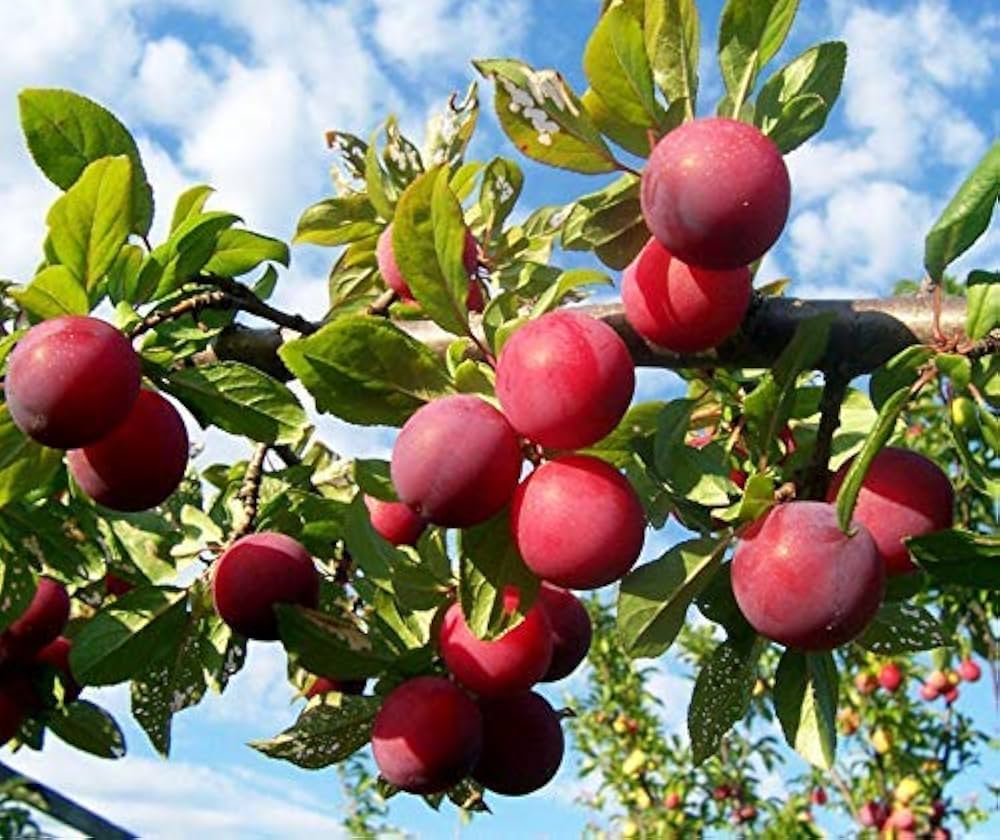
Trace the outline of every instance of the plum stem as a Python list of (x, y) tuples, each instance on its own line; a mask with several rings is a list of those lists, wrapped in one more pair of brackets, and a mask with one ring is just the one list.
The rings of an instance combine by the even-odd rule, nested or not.
[(258, 444), (248, 461), (241, 486), (237, 496), (242, 505), (241, 513), (237, 518), (229, 540), (229, 546), (251, 532), (258, 513), (259, 503), (259, 497), (263, 475), (264, 460), (270, 448), (268, 444)]

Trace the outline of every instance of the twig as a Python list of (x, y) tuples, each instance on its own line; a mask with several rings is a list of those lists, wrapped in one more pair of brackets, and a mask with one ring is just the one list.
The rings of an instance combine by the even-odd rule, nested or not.
[(971, 345), (964, 353), (966, 357), (973, 361), (977, 360), (982, 357), (1000, 352), (1000, 330), (994, 330), (986, 336)]
[(387, 317), (390, 307), (397, 299), (397, 293), (392, 289), (387, 289), (368, 307), (367, 314), (380, 317)]
[(804, 475), (802, 498), (814, 500), (825, 498), (829, 481), (829, 462), (831, 454), (833, 436), (840, 424), (840, 412), (850, 379), (841, 370), (832, 370), (825, 373), (825, 380), (820, 403), (820, 420), (814, 449)]
[(230, 545), (249, 533), (253, 527), (258, 511), (260, 489), (263, 476), (263, 466), (266, 455), (270, 447), (266, 444), (258, 444), (248, 462), (240, 489), (237, 495), (238, 500), (242, 503), (241, 515), (237, 520), (229, 539)]
[(286, 444), (274, 446), (273, 450), (284, 463), (289, 467), (301, 465), (302, 460), (291, 447)]
[(286, 313), (261, 300), (251, 289), (229, 278), (216, 275), (204, 275), (198, 279), (216, 286), (231, 296), (239, 309), (265, 319), (279, 326), (288, 328), (305, 336), (320, 330), (321, 324), (310, 321), (302, 316)]
[(830, 770), (830, 775), (834, 784), (837, 788), (847, 807), (856, 822), (860, 824), (860, 816), (858, 811), (853, 802), (850, 789), (835, 765)]
[(232, 308), (234, 304), (229, 294), (220, 290), (213, 290), (196, 294), (182, 300), (170, 308), (156, 311), (145, 317), (134, 327), (128, 333), (129, 338), (134, 339), (164, 323), (210, 308)]

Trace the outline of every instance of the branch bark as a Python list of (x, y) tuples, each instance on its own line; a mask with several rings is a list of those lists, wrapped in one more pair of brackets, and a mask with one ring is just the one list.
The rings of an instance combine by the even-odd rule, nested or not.
[[(801, 322), (827, 311), (834, 314), (827, 351), (816, 366), (820, 370), (841, 369), (848, 378), (875, 370), (907, 346), (934, 341), (934, 317), (931, 295), (922, 294), (880, 299), (815, 301), (792, 298), (768, 298), (754, 300), (740, 334), (710, 353), (679, 354), (650, 345), (634, 332), (625, 319), (622, 303), (585, 305), (579, 310), (603, 320), (623, 338), (637, 367), (680, 369), (727, 367), (770, 367), (790, 340)], [(276, 354), (284, 339), (281, 329), (253, 329), (236, 324), (222, 333), (209, 355), (198, 361), (227, 360), (241, 361), (257, 367), (281, 379), (291, 378)], [(455, 337), (430, 321), (399, 321), (395, 325), (442, 355)], [(959, 334), (964, 328), (967, 307), (964, 298), (944, 298), (939, 321), (945, 335)], [(477, 318), (473, 329), (479, 330)]]

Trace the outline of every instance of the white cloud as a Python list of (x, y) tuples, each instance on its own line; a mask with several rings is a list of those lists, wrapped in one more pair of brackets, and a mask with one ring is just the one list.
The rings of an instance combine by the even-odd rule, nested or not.
[(436, 65), (455, 67), (468, 60), (470, 45), (474, 45), (475, 57), (493, 57), (500, 54), (524, 33), (529, 22), (528, 5), (522, 0), (481, 0), (477, 3), (459, 2), (455, 0), (422, 0), (418, 3), (407, 0), (374, 0), (375, 14), (374, 36), (384, 55), (389, 59), (412, 68), (422, 66), (426, 70)]
[(331, 800), (316, 798), (285, 788), (275, 788), (272, 780), (236, 767), (214, 769), (183, 762), (129, 756), (113, 763), (86, 755), (51, 739), (42, 754), (25, 750), (4, 759), (11, 767), (44, 782), (89, 809), (143, 837), (162, 839), (207, 836), (215, 838), (274, 838), (322, 836), (342, 837), (346, 834), (335, 817)]

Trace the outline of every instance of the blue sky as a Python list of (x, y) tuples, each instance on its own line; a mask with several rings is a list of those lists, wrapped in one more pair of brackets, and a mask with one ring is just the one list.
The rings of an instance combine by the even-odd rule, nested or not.
[[(26, 280), (39, 257), (44, 215), (54, 190), (31, 165), (17, 127), (15, 93), (24, 86), (64, 86), (93, 96), (119, 114), (137, 135), (160, 209), (155, 232), (164, 230), (174, 198), (185, 186), (206, 181), (219, 189), (212, 206), (238, 211), (253, 228), (288, 238), (301, 209), (330, 192), (322, 131), (336, 127), (366, 136), (391, 109), (417, 139), (429, 114), (471, 79), (471, 57), (514, 56), (563, 70), (581, 91), (580, 55), (598, 6), (597, 0), (282, 0), (50, 0), (39, 4), (0, 3), (0, 30), (10, 34), (0, 55), (0, 219), (2, 276)], [(824, 133), (788, 158), (793, 182), (793, 213), (781, 241), (760, 270), (761, 282), (790, 275), (793, 294), (841, 297), (885, 294), (897, 278), (920, 275), (923, 234), (968, 168), (1000, 132), (998, 77), (1000, 14), (992, 0), (903, 0), (899, 2), (809, 1), (777, 63), (820, 40), (843, 38), (850, 48), (844, 93)], [(277, 732), (294, 719), (280, 648), (259, 644), (224, 698), (213, 698), (175, 720), (174, 754), (169, 764), (156, 758), (128, 717), (126, 691), (92, 691), (125, 724), (131, 756), (114, 764), (87, 759), (53, 742), (45, 753), (2, 757), (146, 836), (293, 837), (336, 831), (340, 793), (333, 773), (308, 773), (258, 756), (243, 743)], [(496, 816), (460, 830), (467, 837), (509, 837), (513, 826), (528, 837), (577, 837), (587, 815), (571, 803), (578, 790), (570, 763), (545, 793), (522, 801), (494, 798)], [(329, 251), (298, 247), (277, 296), (284, 305), (314, 318), (323, 314)], [(522, 208), (565, 202), (602, 182), (533, 165), (522, 159), (528, 178)], [(385, 454), (392, 438), (382, 430), (356, 430), (325, 417), (319, 422), (324, 439), (339, 452), (361, 455)], [(391, 819), (423, 838), (460, 833), (453, 811), (435, 816), (418, 801), (398, 800)], [(721, 2), (703, 2), (702, 114), (722, 93), (712, 47)], [(497, 129), (485, 86), (482, 127), (472, 153), (481, 159), (513, 152)], [(655, 683), (668, 707), (665, 726), (683, 726), (684, 686), (667, 664)], [(996, 226), (958, 269), (1000, 265), (1000, 227)], [(243, 455), (246, 446), (223, 435), (195, 433), (212, 459)], [(989, 730), (996, 725), (985, 680), (963, 700)], [(641, 397), (665, 393), (677, 380), (657, 370), (640, 375)], [(654, 556), (679, 534), (668, 531), (649, 538), (647, 556)], [(978, 836), (1000, 833), (1000, 819)]]

